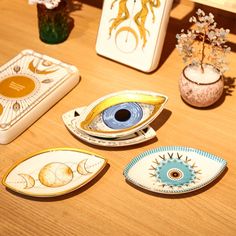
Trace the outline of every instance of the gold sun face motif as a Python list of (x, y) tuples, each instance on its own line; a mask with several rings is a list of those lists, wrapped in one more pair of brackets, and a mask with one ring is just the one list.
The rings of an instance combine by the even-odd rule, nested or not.
[(11, 61), (4, 65), (0, 69), (0, 128), (5, 130), (9, 128), (42, 100), (59, 84), (68, 76), (69, 72), (59, 61), (54, 60), (50, 60), (50, 58), (26, 49), (26, 51), (19, 54)]
[(21, 75), (16, 75), (14, 76), (10, 76), (4, 79), (0, 82), (0, 95), (1, 95), (7, 98), (14, 99), (21, 98), (26, 96), (30, 94), (35, 90), (36, 86), (35, 81), (31, 78), (29, 76)]

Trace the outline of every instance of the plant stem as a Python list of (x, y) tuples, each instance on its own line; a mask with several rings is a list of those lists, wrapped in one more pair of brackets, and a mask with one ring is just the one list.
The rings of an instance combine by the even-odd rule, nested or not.
[(202, 73), (204, 73), (203, 63), (205, 56), (205, 52), (204, 54), (205, 49), (205, 45), (206, 35), (206, 30), (204, 30), (204, 34), (202, 42), (201, 58), (200, 64)]

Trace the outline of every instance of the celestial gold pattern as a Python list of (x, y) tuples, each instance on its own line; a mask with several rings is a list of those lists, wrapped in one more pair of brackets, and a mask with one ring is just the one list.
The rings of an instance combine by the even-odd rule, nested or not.
[(21, 66), (15, 65), (13, 68), (13, 69), (17, 74), (19, 72), (21, 68), (19, 67)]
[(13, 109), (16, 113), (19, 109), (20, 111), (20, 104), (17, 102), (16, 101), (13, 105)]
[[(116, 29), (118, 25), (122, 23), (124, 21), (129, 18), (129, 12), (127, 6), (126, 7), (127, 0), (120, 0), (119, 3), (119, 8), (118, 12), (117, 17), (112, 19), (113, 21), (113, 22), (109, 29), (109, 35), (111, 35), (113, 29)], [(115, 0), (112, 2), (111, 9), (112, 9), (114, 5), (117, 0)]]
[(29, 77), (22, 75), (18, 75), (14, 76), (10, 76), (0, 82), (0, 94), (6, 97), (11, 98), (19, 98), (24, 97), (28, 95), (34, 91), (35, 87), (35, 82)]
[(77, 170), (79, 174), (84, 175), (90, 174), (91, 173), (87, 170), (85, 164), (86, 166), (87, 159), (83, 159), (85, 160), (80, 161), (77, 167)]
[(47, 67), (52, 65), (53, 63), (51, 61), (45, 60), (42, 62), (42, 65)]
[(53, 80), (51, 79), (46, 79), (42, 81), (42, 83), (46, 83), (45, 84), (53, 82)]
[(159, 7), (160, 5), (160, 0), (141, 0), (142, 7), (140, 11), (134, 16), (134, 20), (136, 24), (138, 27), (141, 38), (143, 41), (143, 45), (142, 47), (144, 48), (146, 44), (147, 40), (146, 36), (146, 32), (150, 33), (149, 32), (145, 27), (146, 19), (149, 12), (148, 5), (149, 5), (152, 14), (152, 18), (153, 24), (155, 21), (155, 15), (153, 9), (153, 7)]
[(34, 187), (35, 184), (35, 180), (30, 175), (21, 173), (22, 174), (17, 174), (22, 177), (25, 183), (25, 185), (24, 189), (29, 189), (33, 187)]
[[(33, 62), (35, 61), (33, 60), (32, 60), (29, 65), (28, 68), (31, 72), (38, 74), (40, 74), (44, 75), (52, 73), (58, 70), (40, 70), (35, 67)], [(48, 67), (48, 62), (47, 65)]]
[(127, 26), (123, 27), (122, 27), (118, 30), (117, 31), (115, 37), (116, 43), (117, 45), (117, 41), (119, 40), (117, 40), (120, 33), (125, 31), (126, 33), (127, 31), (127, 35), (125, 39), (125, 43), (126, 43), (128, 39), (129, 33), (131, 33), (135, 39), (135, 45), (128, 51), (134, 51), (136, 48), (138, 44), (138, 36), (136, 32), (130, 27), (125, 27)]
[(1, 115), (3, 111), (3, 107), (1, 103), (0, 105), (0, 115)]
[(38, 176), (40, 183), (48, 187), (60, 187), (65, 185), (72, 181), (73, 177), (73, 173), (70, 167), (63, 163), (55, 162), (54, 163), (50, 163), (44, 166), (40, 171)]
[[(149, 13), (150, 10), (152, 14), (152, 23), (154, 23), (156, 18), (155, 17), (154, 8), (158, 8), (160, 5), (160, 0), (141, 0), (141, 10), (136, 13), (133, 18), (134, 21), (138, 28), (139, 33), (140, 37), (143, 42), (142, 48), (146, 47), (147, 39), (147, 33), (150, 34), (150, 32), (145, 27), (147, 17)], [(113, 21), (109, 29), (109, 35), (111, 36), (112, 31), (116, 29), (121, 23), (131, 18), (134, 10), (134, 5), (133, 6), (131, 14), (130, 15), (129, 10), (127, 6), (127, 0), (119, 0), (118, 12), (116, 18), (110, 19)], [(111, 5), (111, 9), (112, 9), (114, 5), (118, 0), (114, 0)], [(130, 28), (131, 23), (126, 28)], [(131, 30), (127, 31), (127, 36)], [(134, 1), (133, 5), (137, 2), (134, 0)]]

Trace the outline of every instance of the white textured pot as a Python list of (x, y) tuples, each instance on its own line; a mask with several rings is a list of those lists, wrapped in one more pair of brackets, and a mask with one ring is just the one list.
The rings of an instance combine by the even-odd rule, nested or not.
[(203, 73), (200, 66), (190, 65), (186, 66), (183, 71), (179, 83), (179, 87), (181, 96), (185, 102), (193, 106), (198, 107), (207, 107), (213, 104), (218, 101), (221, 96), (223, 92), (224, 86), (223, 76), (221, 75), (220, 71), (213, 66), (209, 64), (203, 65), (204, 71)]

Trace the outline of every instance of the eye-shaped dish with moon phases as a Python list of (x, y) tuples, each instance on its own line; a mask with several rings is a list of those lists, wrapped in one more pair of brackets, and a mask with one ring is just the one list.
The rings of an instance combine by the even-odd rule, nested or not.
[(158, 93), (147, 91), (127, 90), (119, 92), (110, 94), (103, 97), (90, 104), (81, 115), (78, 119), (76, 125), (78, 129), (92, 136), (107, 138), (113, 138), (126, 136), (133, 133), (146, 127), (161, 113), (168, 98), (167, 96)]
[(175, 146), (164, 146), (144, 152), (132, 160), (125, 168), (123, 174), (128, 181), (142, 188), (156, 193), (169, 194), (178, 194), (190, 192), (201, 188), (207, 185), (220, 176), (226, 167), (227, 163), (226, 161), (212, 154), (196, 149), (187, 147)]
[(69, 193), (79, 188), (89, 182), (99, 174), (106, 165), (107, 161), (102, 157), (96, 154), (88, 152), (87, 151), (73, 148), (55, 148), (42, 151), (34, 154), (17, 163), (8, 170), (2, 181), (3, 185), (12, 190), (21, 194), (36, 197), (54, 197)]

